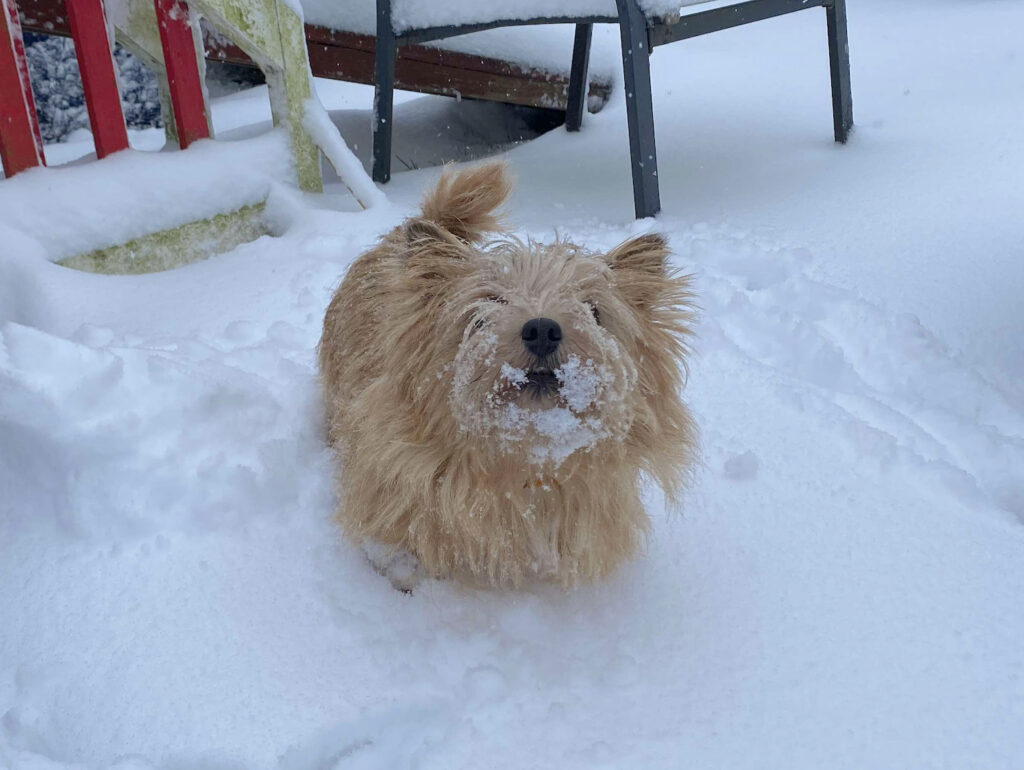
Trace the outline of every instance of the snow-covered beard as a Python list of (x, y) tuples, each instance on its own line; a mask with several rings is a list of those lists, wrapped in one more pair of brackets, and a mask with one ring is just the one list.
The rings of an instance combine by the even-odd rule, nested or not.
[(518, 335), (504, 344), (493, 324), (468, 332), (453, 362), (450, 400), (451, 411), (463, 433), (490, 442), (503, 454), (521, 454), (532, 464), (556, 468), (573, 453), (590, 451), (601, 442), (622, 441), (628, 433), (633, 417), (629, 397), (636, 384), (636, 369), (612, 335), (586, 319), (578, 326), (568, 328), (564, 347), (542, 363), (551, 376), (539, 381), (531, 375), (538, 363), (522, 351)]

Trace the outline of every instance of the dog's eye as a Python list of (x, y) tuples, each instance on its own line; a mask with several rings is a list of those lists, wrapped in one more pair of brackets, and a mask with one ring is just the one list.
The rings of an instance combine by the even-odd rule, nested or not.
[(594, 302), (587, 302), (587, 304), (590, 309), (594, 319), (599, 326), (601, 322), (600, 314), (599, 310), (597, 306)]
[(499, 295), (490, 295), (486, 298), (488, 302), (498, 303), (497, 304), (507, 305), (508, 301), (506, 298)]

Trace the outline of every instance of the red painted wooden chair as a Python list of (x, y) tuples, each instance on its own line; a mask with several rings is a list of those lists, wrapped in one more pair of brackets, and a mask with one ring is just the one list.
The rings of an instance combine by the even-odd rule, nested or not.
[[(64, 0), (82, 80), (87, 109), (99, 159), (129, 146), (103, 0)], [(0, 0), (0, 153), (5, 176), (10, 176), (25, 169), (46, 164), (28, 72), (22, 35), (15, 0)], [(197, 139), (209, 137), (207, 112), (187, 5), (180, 0), (154, 0), (177, 133), (182, 150)]]
[[(301, 16), (284, 0), (134, 0), (122, 0), (104, 7), (104, 0), (51, 0), (64, 3), (68, 31), (72, 35), (82, 75), (86, 103), (99, 158), (129, 148), (108, 31), (115, 28), (124, 44), (157, 72), (161, 87), (161, 103), (167, 135), (183, 148), (211, 134), (202, 75), (201, 40), (195, 18), (199, 15), (259, 65), (266, 76), (274, 125), (281, 127), (293, 162), (268, 173), (271, 178), (311, 193), (323, 192), (321, 151), (360, 206), (366, 209), (385, 200), (348, 149), (315, 96)], [(167, 269), (220, 253), (273, 231), (264, 215), (266, 188), (258, 185), (263, 199), (221, 209), (215, 200), (188, 222), (150, 217), (133, 224), (139, 235), (126, 242), (95, 242), (91, 250), (69, 255), (54, 255), (54, 261), (69, 267), (101, 273), (141, 273)], [(33, 101), (15, 0), (0, 0), (0, 146), (6, 176), (45, 163)], [(150, 194), (157, 199), (167, 191), (153, 190)], [(97, 169), (96, 179), (103, 180), (103, 169)]]

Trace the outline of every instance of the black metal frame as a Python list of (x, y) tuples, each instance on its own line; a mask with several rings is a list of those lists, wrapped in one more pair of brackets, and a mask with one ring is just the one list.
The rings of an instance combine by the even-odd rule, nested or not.
[(565, 125), (568, 132), (576, 132), (580, 130), (587, 99), (587, 77), (593, 29), (593, 23), (578, 23), (576, 27), (567, 98), (567, 104)]
[(826, 12), (835, 141), (845, 144), (853, 124), (846, 9), (846, 0), (746, 0), (732, 5), (666, 18), (647, 18), (636, 0), (616, 0), (618, 16), (552, 17), (529, 19), (509, 19), (470, 25), (423, 28), (396, 34), (391, 21), (391, 0), (377, 0), (377, 43), (373, 136), (373, 180), (385, 184), (390, 178), (390, 171), (395, 65), (399, 45), (423, 43), (498, 27), (574, 23), (576, 30), (567, 102), (566, 130), (579, 131), (587, 96), (587, 76), (593, 23), (616, 23), (620, 29), (636, 217), (642, 218), (658, 214), (660, 203), (649, 58), (654, 47), (815, 7), (823, 7)]

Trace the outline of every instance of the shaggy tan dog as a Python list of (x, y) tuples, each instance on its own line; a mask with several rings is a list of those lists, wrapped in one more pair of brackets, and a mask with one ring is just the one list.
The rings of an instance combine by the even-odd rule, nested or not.
[(571, 584), (603, 577), (637, 552), (650, 526), (639, 495), (642, 473), (654, 478), (671, 499), (679, 493), (695, 450), (695, 426), (679, 395), (693, 314), (688, 279), (668, 269), (666, 242), (658, 235), (639, 236), (600, 256), (563, 240), (550, 245), (522, 242), (501, 231), (494, 212), (510, 191), (503, 164), (490, 164), (443, 176), (417, 217), (409, 218), (353, 263), (327, 310), (319, 354), (331, 439), (343, 453), (338, 519), (351, 538), (413, 553), (428, 574), (494, 585), (515, 585), (531, 575)]

